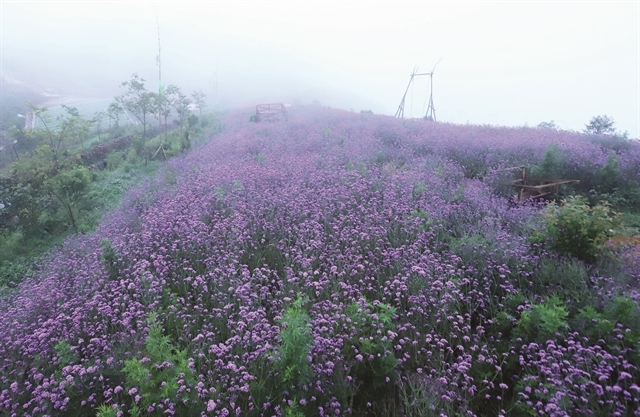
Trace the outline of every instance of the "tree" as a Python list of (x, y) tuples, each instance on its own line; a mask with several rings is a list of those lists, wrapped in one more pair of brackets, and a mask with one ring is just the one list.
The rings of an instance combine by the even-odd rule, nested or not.
[(102, 120), (103, 120), (106, 113), (103, 111), (99, 111), (94, 113), (94, 118), (93, 116), (92, 122), (95, 123), (98, 135), (98, 139), (100, 142), (101, 138), (101, 134)]
[(109, 130), (113, 129), (112, 128), (112, 122), (113, 124), (113, 128), (117, 129), (119, 126), (119, 122), (120, 114), (122, 114), (123, 110), (118, 101), (116, 100), (109, 105), (106, 114), (109, 119)]
[(45, 107), (38, 107), (30, 103), (29, 106), (34, 115), (35, 119), (40, 121), (43, 127), (30, 130), (26, 133), (30, 136), (35, 138), (39, 142), (45, 142), (45, 152), (49, 154), (56, 169), (59, 169), (59, 162), (62, 150), (61, 147), (64, 142), (75, 141), (80, 141), (82, 145), (84, 140), (89, 132), (93, 122), (84, 118), (80, 115), (78, 110), (74, 107), (62, 105), (66, 112), (66, 115), (59, 118), (57, 127), (53, 127), (54, 123), (48, 115), (48, 109)]
[(158, 109), (158, 94), (147, 91), (145, 87), (145, 80), (141, 78), (135, 73), (133, 73), (131, 80), (123, 82), (121, 86), (127, 89), (124, 94), (115, 100), (121, 107), (135, 116), (143, 126), (143, 139), (146, 139), (146, 130), (148, 122), (148, 118), (150, 114), (155, 114)]
[(556, 129), (558, 128), (553, 119), (549, 122), (543, 122), (539, 123), (537, 127), (543, 129)]
[(589, 124), (585, 125), (585, 133), (592, 134), (614, 134), (616, 129), (613, 126), (615, 122), (608, 116), (605, 115), (601, 116), (595, 116), (590, 120)]
[(178, 116), (178, 121), (182, 130), (184, 128), (187, 120), (190, 114), (190, 106), (192, 102), (187, 96), (182, 93), (178, 86), (169, 86), (168, 90), (171, 94), (171, 104), (175, 110)]
[(69, 219), (71, 228), (76, 233), (78, 229), (77, 224), (77, 214), (78, 204), (85, 196), (86, 191), (91, 181), (91, 173), (83, 166), (77, 165), (69, 169), (61, 171), (54, 176), (45, 180), (45, 186), (58, 200), (64, 208)]
[(205, 93), (201, 90), (192, 93), (192, 96), (194, 103), (199, 110), (200, 125), (202, 128), (202, 109), (206, 106), (206, 102), (204, 100), (206, 97)]
[(68, 106), (62, 106), (67, 113), (56, 121), (52, 121), (44, 107), (37, 107), (30, 104), (35, 118), (40, 121), (40, 126), (25, 132), (37, 140), (39, 146), (27, 156), (12, 164), (10, 171), (18, 186), (26, 193), (23, 202), (24, 206), (19, 215), (19, 220), (22, 225), (29, 221), (29, 233), (34, 233), (39, 226), (41, 214), (48, 212), (52, 214), (56, 211), (56, 200), (64, 209), (71, 228), (77, 231), (77, 207), (86, 190), (91, 178), (87, 169), (78, 165), (78, 158), (69, 155), (67, 147), (74, 142), (83, 142), (90, 130), (92, 122), (81, 116), (76, 108)]
[(63, 139), (74, 141), (80, 141), (83, 149), (84, 149), (84, 141), (91, 129), (91, 127), (95, 121), (93, 120), (89, 120), (81, 116), (77, 108), (64, 105), (61, 106), (67, 111), (67, 117), (62, 120), (58, 134), (63, 136)]

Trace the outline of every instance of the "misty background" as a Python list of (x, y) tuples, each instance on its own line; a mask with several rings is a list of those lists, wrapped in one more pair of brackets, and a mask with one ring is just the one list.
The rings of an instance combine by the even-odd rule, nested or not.
[[(308, 104), (316, 101), (325, 106), (394, 115), (416, 65), (420, 72), (430, 72), (436, 62), (433, 97), (438, 122), (523, 126), (552, 121), (561, 129), (582, 131), (592, 116), (605, 114), (616, 120), (615, 128), (637, 139), (640, 132), (640, 7), (638, 2), (538, 2), (534, 3), (404, 2), (84, 2), (13, 2), (1, 1), (0, 41), (3, 95), (12, 86), (29, 87), (40, 106), (111, 98), (124, 92), (120, 85), (136, 73), (146, 80), (146, 86), (151, 92), (158, 89), (158, 28), (161, 48), (162, 85), (175, 84), (188, 94), (202, 89), (211, 108), (219, 109), (273, 102)], [(405, 117), (423, 117), (427, 109), (429, 92), (428, 77), (419, 77), (406, 94)]]

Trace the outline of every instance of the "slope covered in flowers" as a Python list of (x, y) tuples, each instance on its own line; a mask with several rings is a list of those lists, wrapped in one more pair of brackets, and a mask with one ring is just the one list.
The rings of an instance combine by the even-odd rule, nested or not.
[[(17, 294), (0, 302), (0, 410), (9, 415), (269, 415), (598, 415), (635, 415), (640, 401), (638, 283), (637, 263), (620, 264), (614, 275), (556, 255), (531, 242), (530, 235), (543, 226), (539, 207), (512, 205), (495, 187), (507, 179), (499, 168), (538, 164), (551, 145), (557, 145), (564, 156), (563, 173), (594, 183), (611, 157), (610, 150), (572, 133), (550, 130), (502, 128), (397, 121), (391, 118), (316, 108), (292, 110), (289, 122), (266, 125), (245, 123), (249, 115), (241, 113), (227, 120), (227, 132), (173, 162), (157, 178), (129, 193), (119, 209), (106, 217), (95, 234), (73, 238), (46, 261), (40, 274), (25, 281)], [(640, 146), (632, 143), (617, 155), (620, 181), (640, 181)]]

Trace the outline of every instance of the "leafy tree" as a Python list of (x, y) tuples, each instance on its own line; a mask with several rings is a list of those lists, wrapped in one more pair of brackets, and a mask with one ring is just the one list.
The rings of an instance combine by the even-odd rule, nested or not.
[(21, 209), (18, 215), (18, 223), (28, 235), (37, 234), (47, 223), (45, 214), (54, 214), (61, 205), (64, 209), (71, 228), (77, 231), (77, 207), (90, 181), (90, 175), (86, 168), (78, 166), (78, 160), (70, 157), (66, 148), (75, 141), (83, 143), (93, 122), (82, 117), (75, 107), (63, 106), (67, 114), (56, 121), (49, 117), (47, 108), (29, 105), (42, 126), (25, 132), (26, 135), (35, 139), (39, 146), (27, 156), (12, 164), (10, 170), (15, 179), (15, 189), (20, 190), (21, 202)]
[(77, 215), (78, 205), (85, 195), (85, 193), (91, 181), (91, 174), (84, 166), (78, 165), (70, 169), (62, 171), (45, 181), (45, 185), (50, 192), (56, 197), (64, 208), (69, 219), (71, 228), (74, 232), (78, 230), (77, 223)]
[(134, 115), (143, 126), (143, 138), (146, 138), (146, 133), (149, 116), (156, 113), (158, 109), (158, 94), (148, 91), (145, 87), (145, 80), (141, 78), (134, 72), (130, 81), (125, 81), (120, 86), (127, 89), (123, 95), (116, 98), (116, 103), (123, 109)]
[(120, 105), (118, 101), (116, 100), (109, 105), (106, 114), (109, 119), (109, 131), (112, 127), (117, 129), (119, 126), (119, 119), (124, 109)]
[(34, 149), (38, 146), (39, 138), (34, 135), (29, 131), (22, 128), (14, 125), (9, 128), (5, 133), (7, 137), (13, 139), (12, 148), (14, 152), (17, 160), (19, 158), (19, 153), (30, 151)]
[(205, 99), (206, 97), (205, 93), (201, 90), (192, 93), (193, 102), (194, 102), (199, 111), (200, 124), (202, 128), (202, 109), (207, 106), (206, 105)]
[(604, 115), (602, 116), (595, 116), (590, 120), (589, 124), (585, 125), (585, 133), (594, 134), (611, 134), (615, 133), (614, 120), (608, 116)]
[(555, 124), (554, 120), (549, 121), (551, 122), (543, 122), (539, 123), (537, 127), (543, 129), (556, 129), (559, 127)]
[(63, 105), (67, 115), (61, 117), (56, 121), (52, 120), (48, 113), (48, 109), (44, 107), (39, 107), (29, 104), (36, 119), (40, 121), (41, 127), (28, 130), (13, 129), (9, 134), (14, 134), (23, 141), (29, 141), (37, 147), (30, 157), (40, 160), (33, 168), (38, 172), (48, 171), (52, 174), (61, 169), (64, 148), (75, 142), (83, 142), (89, 132), (93, 122), (81, 116), (76, 108)]
[(192, 102), (187, 96), (182, 93), (178, 87), (175, 87), (175, 89), (172, 93), (172, 104), (178, 116), (178, 119), (181, 129), (183, 129), (188, 118), (190, 114), (190, 106)]
[(61, 142), (66, 140), (72, 142), (80, 141), (83, 149), (84, 147), (84, 141), (89, 133), (94, 122), (94, 120), (89, 120), (81, 116), (77, 108), (64, 105), (61, 106), (66, 110), (68, 116), (62, 120), (59, 130), (58, 135), (62, 136)]
[(189, 135), (190, 135), (190, 125), (187, 121), (191, 115), (190, 106), (192, 102), (177, 86), (171, 85), (168, 89), (168, 94), (170, 94), (170, 103), (175, 110), (178, 116), (178, 120), (175, 122), (179, 123), (182, 136), (182, 149), (189, 149), (191, 146)]
[(95, 123), (98, 135), (98, 139), (101, 140), (101, 132), (102, 122), (106, 114), (106, 112), (102, 111), (97, 111), (99, 112), (95, 112), (92, 122)]

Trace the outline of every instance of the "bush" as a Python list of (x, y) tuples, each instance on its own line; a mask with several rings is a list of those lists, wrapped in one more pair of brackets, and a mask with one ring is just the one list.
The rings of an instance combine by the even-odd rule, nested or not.
[(310, 383), (313, 372), (311, 365), (308, 359), (313, 342), (310, 326), (310, 317), (302, 307), (302, 300), (298, 297), (291, 307), (287, 308), (280, 322), (283, 327), (280, 333), (281, 342), (277, 348), (276, 357), (274, 364), (280, 382), (279, 387), (287, 391), (294, 396), (304, 396), (303, 387)]
[(564, 176), (565, 168), (565, 162), (563, 157), (559, 153), (557, 144), (548, 145), (542, 160), (539, 165), (533, 166), (530, 173), (532, 177), (557, 178), (561, 178)]
[(608, 202), (604, 201), (590, 208), (584, 197), (569, 197), (561, 206), (551, 203), (548, 207), (546, 213), (546, 229), (550, 242), (551, 247), (561, 254), (573, 256), (584, 261), (592, 263), (603, 254), (606, 242), (615, 234), (615, 230), (621, 226), (621, 218), (619, 214), (612, 211)]
[(600, 170), (599, 186), (603, 192), (611, 193), (618, 189), (622, 184), (622, 174), (619, 165), (619, 159), (613, 151), (610, 151), (606, 165)]
[[(162, 326), (155, 321), (155, 315), (151, 313), (149, 317), (149, 333), (145, 343), (144, 358), (126, 359), (123, 370), (126, 378), (125, 388), (128, 395), (123, 395), (123, 399), (131, 406), (130, 415), (137, 416), (166, 415), (163, 409), (156, 407), (160, 404), (174, 403), (179, 415), (189, 415), (189, 411), (192, 401), (196, 401), (195, 394), (196, 377), (191, 366), (192, 360), (186, 356), (186, 351), (178, 350), (172, 345), (170, 337), (162, 334)], [(100, 416), (109, 416), (112, 412), (109, 407), (100, 407)]]
[(125, 162), (126, 158), (126, 153), (122, 151), (115, 151), (108, 154), (106, 160), (107, 168), (110, 170), (114, 170), (118, 168)]
[(533, 304), (531, 309), (524, 311), (517, 323), (514, 333), (515, 336), (520, 337), (526, 340), (532, 340), (540, 343), (549, 340), (556, 339), (556, 333), (561, 333), (568, 330), (567, 318), (569, 314), (565, 306), (557, 297), (553, 296), (548, 299), (544, 304)]
[(390, 395), (393, 390), (394, 385), (386, 381), (395, 381), (397, 377), (396, 367), (399, 363), (393, 352), (393, 336), (396, 330), (394, 319), (396, 309), (390, 305), (376, 301), (372, 303), (362, 298), (359, 302), (352, 303), (346, 311), (346, 315), (356, 327), (357, 331), (343, 348), (345, 357), (351, 364), (351, 373), (356, 383), (361, 384), (356, 395), (353, 400), (353, 404), (356, 409), (366, 409), (367, 402), (377, 403), (380, 399)]
[[(565, 300), (569, 303), (571, 308), (581, 308), (595, 302), (595, 295), (589, 285), (589, 274), (587, 266), (581, 261), (569, 258), (549, 258), (545, 257), (541, 261), (537, 269), (532, 276), (523, 281), (521, 289), (529, 295), (534, 296), (543, 296), (550, 293), (558, 295), (561, 299)], [(528, 285), (524, 284), (527, 280), (530, 284)]]

